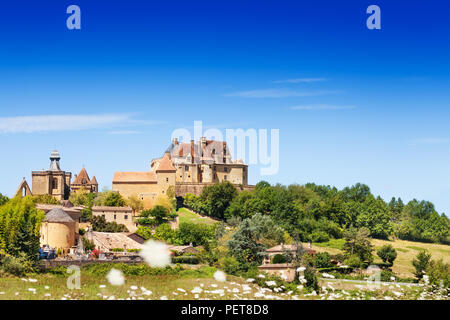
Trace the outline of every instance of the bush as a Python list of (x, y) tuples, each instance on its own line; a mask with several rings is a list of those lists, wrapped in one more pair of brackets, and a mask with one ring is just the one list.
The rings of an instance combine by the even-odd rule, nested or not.
[(423, 276), (430, 263), (431, 258), (431, 254), (424, 250), (421, 250), (416, 256), (413, 260), (412, 263), (415, 268), (415, 272), (414, 273), (416, 277), (416, 278), (420, 280)]
[(29, 272), (33, 272), (33, 264), (27, 259), (25, 254), (21, 253), (18, 258), (10, 255), (4, 256), (0, 261), (0, 269), (4, 272), (17, 276), (22, 276)]
[(316, 273), (316, 270), (312, 267), (308, 265), (307, 265), (305, 270), (304, 271), (304, 275), (306, 282), (305, 287), (310, 291), (316, 291), (316, 293), (319, 293), (320, 289), (319, 287), (318, 280)]
[(329, 253), (327, 252), (320, 252), (315, 255), (315, 266), (318, 268), (325, 268), (332, 267), (333, 265), (331, 262), (331, 257)]
[(434, 285), (435, 286), (441, 286), (441, 284), (444, 288), (448, 288), (450, 284), (450, 266), (448, 263), (444, 263), (442, 259), (438, 260), (434, 260), (430, 262), (427, 268), (426, 273), (429, 277), (430, 284)]
[(224, 257), (219, 260), (218, 263), (220, 267), (224, 272), (228, 274), (237, 275), (240, 269), (240, 266), (237, 260), (233, 257)]
[(287, 263), (287, 259), (286, 256), (285, 256), (281, 254), (277, 254), (273, 257), (272, 262), (274, 264)]
[(124, 252), (124, 249), (122, 248), (112, 248), (111, 251), (114, 252)]
[(82, 243), (84, 248), (84, 251), (89, 252), (87, 251), (91, 251), (95, 249), (95, 245), (93, 241), (83, 237), (82, 239)]
[(393, 265), (393, 263), (397, 256), (397, 252), (396, 251), (392, 246), (388, 244), (389, 245), (384, 245), (377, 251), (377, 255), (381, 258), (384, 263), (386, 263), (391, 266)]
[(357, 255), (355, 254), (348, 257), (348, 258), (344, 260), (344, 264), (349, 266), (350, 267), (355, 268), (359, 268), (363, 265), (362, 264), (360, 257)]
[(317, 231), (313, 231), (311, 235), (311, 241), (314, 242), (320, 242), (318, 243), (324, 242), (328, 242), (330, 239), (329, 235), (325, 232), (324, 231), (316, 230)]
[(199, 264), (200, 262), (200, 261), (199, 257), (192, 255), (183, 255), (181, 256), (173, 257), (172, 260), (173, 263), (190, 264)]

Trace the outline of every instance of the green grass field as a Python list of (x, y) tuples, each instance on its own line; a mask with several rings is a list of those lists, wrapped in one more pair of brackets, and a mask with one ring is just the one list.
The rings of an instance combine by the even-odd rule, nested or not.
[(186, 208), (180, 208), (177, 212), (179, 216), (179, 221), (180, 223), (184, 222), (195, 223), (202, 223), (210, 225), (211, 225), (218, 222), (217, 221), (208, 217), (204, 217), (198, 214), (193, 212)]

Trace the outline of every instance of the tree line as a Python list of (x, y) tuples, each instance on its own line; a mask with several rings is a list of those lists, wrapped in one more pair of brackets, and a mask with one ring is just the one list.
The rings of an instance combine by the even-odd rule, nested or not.
[(310, 183), (303, 185), (294, 184), (286, 186), (279, 184), (273, 185), (261, 180), (252, 191), (245, 190), (240, 192), (229, 182), (225, 182), (203, 188), (201, 195), (185, 194), (184, 205), (195, 212), (235, 224), (258, 213), (270, 216), (274, 221), (291, 235), (303, 241), (325, 242), (332, 238), (343, 238), (345, 229), (367, 227), (372, 238), (386, 239), (393, 238), (416, 241), (442, 243), (449, 243), (449, 235), (450, 225), (448, 217), (444, 213), (439, 214), (430, 201), (424, 201), (412, 200), (405, 204), (402, 199), (393, 197), (389, 202), (384, 201), (381, 197), (373, 195), (367, 185), (359, 183), (339, 190), (334, 187)]

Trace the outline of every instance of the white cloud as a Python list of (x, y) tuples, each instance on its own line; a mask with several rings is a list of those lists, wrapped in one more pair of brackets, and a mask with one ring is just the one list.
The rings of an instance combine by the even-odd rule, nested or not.
[(235, 97), (258, 98), (274, 98), (295, 97), (317, 96), (331, 94), (342, 92), (337, 90), (324, 90), (308, 91), (304, 91), (294, 90), (286, 88), (279, 89), (266, 89), (245, 91), (235, 92), (223, 95), (229, 97)]
[(272, 81), (275, 83), (303, 83), (320, 82), (328, 80), (325, 78), (296, 78), (294, 79), (290, 79), (280, 80)]
[(343, 110), (352, 109), (356, 108), (354, 106), (342, 105), (333, 105), (323, 104), (319, 104), (317, 105), (304, 105), (294, 106), (290, 108), (293, 110), (305, 110), (309, 111), (322, 110)]
[(46, 115), (28, 116), (6, 117), (0, 117), (0, 134), (11, 133), (29, 133), (55, 131), (71, 131), (93, 129), (118, 127), (123, 126), (152, 125), (162, 123), (157, 121), (145, 121), (132, 119), (131, 114), (98, 114), (96, 115)]

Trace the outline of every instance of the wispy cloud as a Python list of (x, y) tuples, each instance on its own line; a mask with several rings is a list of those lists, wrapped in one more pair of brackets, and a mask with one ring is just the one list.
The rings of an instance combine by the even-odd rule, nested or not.
[(131, 114), (99, 114), (95, 115), (46, 115), (28, 116), (6, 117), (0, 117), (0, 134), (11, 133), (29, 133), (55, 131), (72, 131), (92, 129), (107, 128), (126, 126), (149, 125), (162, 123), (159, 121), (155, 121), (137, 120), (133, 119)]
[(355, 107), (356, 106), (342, 105), (335, 105), (323, 104), (319, 104), (317, 105), (306, 105), (292, 106), (291, 109), (294, 110), (304, 110), (308, 111), (325, 110), (343, 110), (354, 109)]
[(274, 98), (295, 97), (318, 96), (339, 93), (342, 91), (334, 90), (324, 90), (306, 91), (302, 91), (285, 88), (281, 89), (264, 89), (258, 90), (242, 91), (225, 94), (224, 96), (231, 97), (259, 98)]
[(328, 80), (325, 78), (297, 78), (293, 79), (277, 80), (273, 81), (273, 83), (303, 83), (320, 82)]
[(413, 144), (445, 144), (450, 143), (450, 138), (420, 138), (412, 141)]

